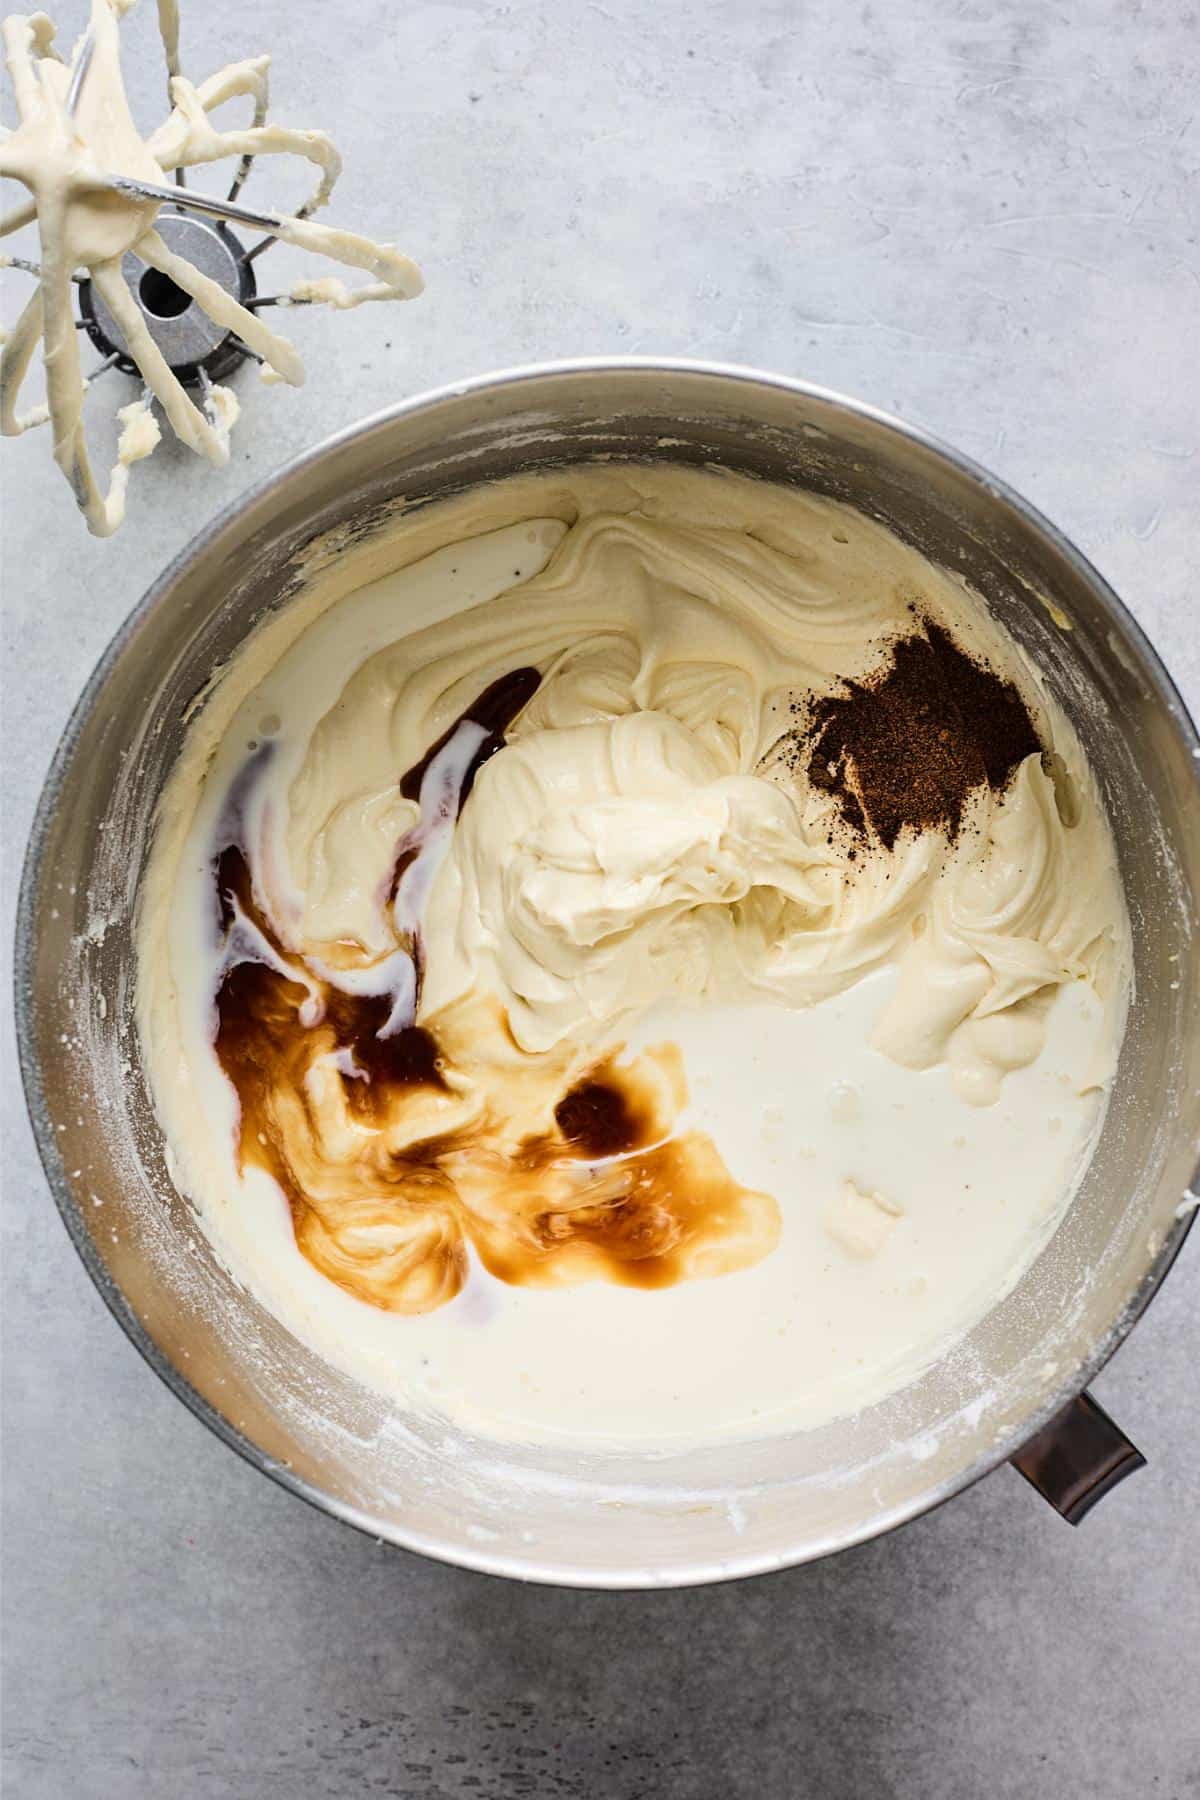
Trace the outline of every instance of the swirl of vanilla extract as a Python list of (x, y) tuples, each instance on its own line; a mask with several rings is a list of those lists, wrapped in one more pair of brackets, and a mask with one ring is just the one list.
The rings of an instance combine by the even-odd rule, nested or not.
[[(675, 1130), (687, 1093), (679, 1052), (664, 1044), (625, 1061), (612, 1048), (599, 1057), (519, 1052), (497, 1007), (481, 996), (433, 1021), (397, 1025), (391, 993), (348, 993), (313, 971), (285, 946), (256, 890), (240, 824), (245, 795), (235, 782), (212, 872), (224, 953), (215, 997), (217, 1058), (238, 1096), (237, 1161), (272, 1175), (289, 1205), (297, 1247), (321, 1273), (360, 1300), (395, 1313), (422, 1313), (453, 1299), (469, 1276), (468, 1243), (488, 1272), (514, 1285), (551, 1286), (600, 1279), (651, 1289), (744, 1267), (768, 1253), (779, 1237), (779, 1212), (772, 1197), (740, 1187), (706, 1133)], [(401, 794), (421, 802), (426, 773), (465, 722), (484, 729), (452, 801), (457, 817), (481, 768), (540, 684), (538, 670), (524, 667), (493, 682), (399, 781)], [(421, 849), (421, 824), (399, 843), (388, 887), (389, 904)], [(417, 930), (412, 947), (418, 1000), (422, 964)]]

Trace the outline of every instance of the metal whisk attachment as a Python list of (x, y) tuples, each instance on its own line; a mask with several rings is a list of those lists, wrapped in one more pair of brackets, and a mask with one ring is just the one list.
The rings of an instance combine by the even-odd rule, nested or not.
[[(296, 218), (303, 219), (309, 208), (290, 216), (247, 207), (236, 200), (256, 158), (243, 154), (226, 197), (217, 198), (188, 189), (183, 168), (176, 170), (176, 185), (156, 184), (122, 175), (96, 176), (95, 185), (129, 199), (156, 202), (169, 209), (156, 218), (156, 229), (170, 251), (184, 258), (234, 300), (251, 311), (275, 305), (305, 305), (311, 302), (279, 293), (259, 297), (254, 262)], [(122, 271), (151, 337), (177, 379), (190, 386), (221, 380), (246, 358), (262, 359), (234, 332), (217, 324), (191, 294), (131, 250), (123, 258)], [(78, 283), (79, 323), (109, 366), (135, 376), (138, 372), (124, 331), (86, 277)], [(68, 114), (74, 117), (94, 58), (95, 36), (90, 29), (81, 40), (74, 62), (66, 102)], [(270, 234), (248, 249), (225, 227), (232, 223)], [(351, 235), (327, 226), (325, 230), (343, 237)]]
[[(269, 58), (244, 58), (195, 85), (180, 72), (176, 0), (159, 0), (158, 19), (167, 66), (171, 114), (128, 161), (135, 174), (96, 167), (101, 123), (116, 143), (141, 136), (129, 112), (120, 72), (119, 8), (109, 0), (92, 0), (91, 22), (68, 71), (54, 46), (54, 28), (44, 14), (8, 18), (2, 32), (18, 111), (18, 127), (0, 139), (0, 173), (25, 183), (30, 198), (0, 219), (0, 237), (36, 220), (42, 235), (43, 259), (0, 258), (32, 275), (38, 284), (0, 353), (0, 431), (12, 437), (51, 422), (57, 460), (93, 533), (107, 536), (123, 520), (130, 465), (151, 454), (161, 435), (156, 408), (186, 445), (217, 465), (226, 461), (238, 400), (217, 382), (248, 356), (266, 365), (264, 372), (298, 387), (305, 373), (295, 346), (259, 315), (268, 307), (324, 303), (344, 311), (368, 301), (414, 297), (423, 288), (420, 273), (395, 247), (316, 221), (341, 171), (341, 156), (326, 133), (267, 123)], [(92, 468), (80, 407), (95, 377), (115, 368), (142, 378), (143, 396), (120, 408), (117, 459), (104, 486)], [(298, 156), (320, 171), (308, 201), (290, 214), (251, 208), (238, 198), (258, 156)], [(278, 240), (367, 275), (352, 286), (328, 273), (281, 293), (259, 295), (255, 261)], [(229, 192), (221, 200), (189, 189), (185, 170), (237, 157)], [(47, 372), (46, 401), (23, 412), (17, 407), (22, 385), (39, 345)], [(238, 97), (253, 102), (252, 121), (239, 129), (218, 127), (210, 114)], [(106, 209), (107, 231), (89, 230), (91, 196), (110, 195), (129, 204)], [(100, 363), (85, 376), (80, 364), (78, 331), (99, 351)], [(233, 226), (263, 234), (247, 249)], [(144, 178), (157, 168), (174, 177), (174, 186)]]

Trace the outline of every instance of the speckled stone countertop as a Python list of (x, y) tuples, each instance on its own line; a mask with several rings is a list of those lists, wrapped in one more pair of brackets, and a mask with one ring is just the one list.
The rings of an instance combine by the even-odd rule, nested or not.
[[(200, 525), (285, 457), (389, 401), (459, 376), (526, 360), (605, 352), (689, 354), (757, 364), (844, 389), (936, 431), (1017, 485), (1078, 541), (1146, 626), (1194, 709), (1200, 700), (1200, 124), (1195, 10), (1111, 0), (788, 4), (788, 0), (485, 0), (184, 3), (184, 65), (193, 75), (270, 47), (277, 116), (333, 128), (347, 159), (335, 217), (403, 244), (427, 269), (428, 295), (414, 306), (290, 317), (312, 375), (301, 394), (239, 378), (244, 415), (229, 468), (216, 475), (170, 443), (132, 476), (129, 527), (106, 545), (87, 539), (41, 437), (3, 446), (4, 868), (9, 915), (27, 827), (49, 757), (78, 690), (129, 605)], [(14, 1800), (338, 1800), (357, 1793), (453, 1800), (581, 1795), (591, 1800), (1003, 1799), (1184, 1800), (1200, 1792), (1200, 1586), (1196, 1571), (1200, 1255), (1192, 1242), (1153, 1309), (1094, 1387), (1150, 1460), (1074, 1532), (1007, 1469), (895, 1536), (810, 1568), (716, 1589), (643, 1596), (529, 1589), (436, 1566), (376, 1545), (280, 1492), (210, 1437), (140, 1362), (94, 1293), (50, 1204), (9, 1056), (6, 1060), (4, 1208), (4, 1794)], [(125, 23), (134, 97), (148, 122), (163, 109), (151, 7)], [(288, 202), (283, 180), (257, 172), (247, 199)], [(21, 297), (14, 274), (3, 307), (10, 323)]]

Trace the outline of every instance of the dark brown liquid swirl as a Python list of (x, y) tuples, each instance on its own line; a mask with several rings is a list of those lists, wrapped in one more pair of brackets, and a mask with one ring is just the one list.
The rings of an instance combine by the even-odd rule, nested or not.
[[(614, 1052), (589, 1060), (570, 1053), (522, 1054), (493, 1002), (477, 999), (448, 1008), (430, 1023), (387, 1032), (392, 995), (352, 995), (317, 977), (282, 941), (256, 892), (244, 848), (231, 842), (214, 858), (214, 879), (226, 961), (216, 995), (216, 1054), (240, 1101), (238, 1159), (273, 1176), (288, 1201), (298, 1247), (315, 1266), (354, 1296), (390, 1311), (421, 1313), (452, 1299), (467, 1278), (469, 1242), (489, 1272), (516, 1285), (554, 1285), (598, 1278), (649, 1288), (747, 1266), (773, 1248), (780, 1225), (774, 1200), (737, 1185), (707, 1135), (674, 1130), (686, 1093), (679, 1056), (669, 1045), (624, 1062)], [(525, 669), (494, 683), (463, 716), (489, 728), (462, 784), (460, 806), (481, 766), (537, 687), (537, 671)], [(423, 774), (458, 722), (399, 783), (406, 796), (419, 798)], [(403, 868), (400, 856), (388, 890), (393, 896)]]
[(488, 734), (468, 768), (460, 794), (460, 808), (466, 802), (479, 769), (502, 745), (509, 726), (533, 696), (540, 684), (540, 673), (535, 667), (520, 667), (499, 678), (488, 686), (471, 705), (400, 779), (399, 788), (404, 798), (419, 800), (422, 781), (429, 765), (465, 720), (483, 726)]

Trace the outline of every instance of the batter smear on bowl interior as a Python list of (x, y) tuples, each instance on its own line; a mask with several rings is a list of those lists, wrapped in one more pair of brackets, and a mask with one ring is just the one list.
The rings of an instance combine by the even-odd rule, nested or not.
[(146, 1065), (178, 1178), (227, 1261), (292, 1328), (366, 1380), (495, 1435), (666, 1441), (809, 1424), (880, 1397), (918, 1369), (1011, 1286), (1061, 1214), (1087, 1161), (1124, 1020), (1128, 928), (1107, 823), (1074, 734), (1027, 660), (964, 585), (858, 513), (809, 496), (697, 471), (605, 468), (505, 483), (402, 519), (364, 547), (313, 561), (303, 592), (257, 630), (205, 702), (164, 797), (139, 922), (139, 1006)]

